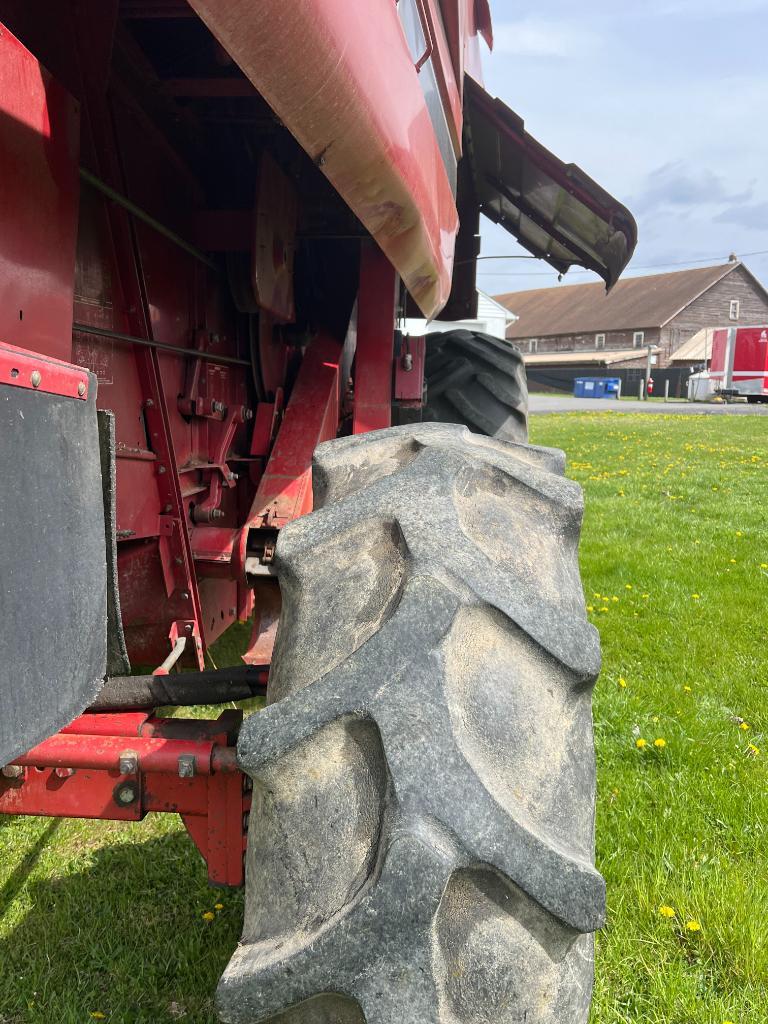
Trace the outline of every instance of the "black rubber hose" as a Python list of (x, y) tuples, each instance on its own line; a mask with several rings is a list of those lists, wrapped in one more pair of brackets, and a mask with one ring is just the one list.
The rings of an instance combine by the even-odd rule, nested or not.
[(268, 666), (243, 666), (216, 670), (183, 673), (164, 676), (149, 675), (139, 676), (119, 676), (108, 678), (91, 706), (91, 710), (114, 711), (152, 708), (162, 706), (189, 706), (242, 700), (265, 695)]

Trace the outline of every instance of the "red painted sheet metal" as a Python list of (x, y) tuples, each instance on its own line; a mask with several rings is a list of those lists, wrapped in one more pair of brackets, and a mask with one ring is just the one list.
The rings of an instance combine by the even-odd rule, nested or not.
[(391, 426), (392, 378), (393, 368), (393, 330), (396, 280), (392, 266), (380, 250), (370, 244), (363, 249), (361, 260), (355, 364), (355, 380), (353, 433), (361, 433)]
[(71, 356), (71, 333), (78, 187), (79, 105), (6, 28), (0, 25), (0, 152), (3, 158), (0, 173), (0, 339), (66, 360)]
[(422, 403), (424, 388), (424, 374), (426, 354), (426, 339), (422, 336), (405, 336), (402, 340), (400, 356), (395, 362), (394, 397), (396, 401), (400, 401)]
[(310, 0), (288, 4), (281, 0), (232, 0), (225, 4), (211, 0), (190, 0), (193, 7), (370, 232), (390, 259), (425, 316), (432, 317), (442, 308), (449, 294), (457, 220), (455, 204), (415, 68), (392, 0), (350, 4), (349, 0)]
[[(252, 506), (249, 522), (250, 527), (281, 526), (312, 509), (311, 469), (312, 455), (318, 443), (336, 437), (339, 415), (339, 376), (342, 345), (329, 335), (319, 335), (312, 342), (306, 352), (268, 463)], [(244, 551), (240, 561), (244, 565)]]
[(0, 341), (0, 383), (12, 386), (49, 393), (85, 401), (88, 395), (89, 376), (87, 371), (59, 360), (46, 357), (11, 345), (7, 345)]
[[(732, 389), (742, 394), (763, 396), (768, 394), (768, 326), (764, 325), (757, 326), (725, 328), (715, 330), (713, 334), (710, 373), (717, 388)], [(732, 331), (732, 338), (729, 346), (729, 335)]]

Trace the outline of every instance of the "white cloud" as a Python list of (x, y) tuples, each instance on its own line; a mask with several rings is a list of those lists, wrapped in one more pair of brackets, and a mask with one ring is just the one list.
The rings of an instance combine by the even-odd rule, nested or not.
[(593, 55), (600, 47), (600, 38), (598, 34), (583, 27), (565, 20), (550, 20), (534, 18), (527, 18), (516, 22), (504, 22), (494, 25), (494, 53), (526, 57), (542, 57), (577, 58)]

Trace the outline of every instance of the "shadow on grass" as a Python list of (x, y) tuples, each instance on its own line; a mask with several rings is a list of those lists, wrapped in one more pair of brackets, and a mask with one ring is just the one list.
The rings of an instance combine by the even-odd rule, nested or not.
[[(87, 842), (66, 851), (58, 877), (26, 879), (51, 831), (46, 829), (2, 890), (2, 913), (19, 922), (0, 942), (0, 1021), (7, 1024), (36, 1021), (81, 1022), (93, 1019), (91, 1014), (104, 1014), (107, 1020), (137, 1022), (181, 1019), (187, 1024), (216, 1021), (212, 1000), (216, 984), (239, 938), (242, 916), (242, 894), (208, 887), (205, 868), (187, 835), (179, 832), (141, 842), (132, 841), (90, 850)], [(216, 919), (206, 923), (202, 914), (213, 910)], [(222, 902), (223, 909), (214, 912), (215, 903)]]

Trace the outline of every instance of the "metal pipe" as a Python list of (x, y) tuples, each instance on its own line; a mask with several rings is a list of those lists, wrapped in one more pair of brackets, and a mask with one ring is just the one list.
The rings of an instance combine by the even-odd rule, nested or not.
[(99, 191), (108, 198), (125, 209), (134, 216), (206, 266), (218, 272), (220, 268), (200, 250), (168, 228), (130, 200), (93, 174), (81, 165), (79, 171), (81, 179)]
[(180, 658), (186, 646), (187, 636), (179, 636), (176, 640), (171, 651), (164, 661), (154, 670), (154, 675), (163, 676), (167, 675)]
[(101, 736), (137, 736), (141, 734), (141, 728), (150, 717), (150, 711), (140, 711), (135, 713), (127, 712), (115, 714), (108, 713), (92, 714), (83, 714), (59, 731), (67, 734)]
[(170, 353), (179, 357), (191, 359), (197, 358), (210, 362), (226, 365), (235, 365), (251, 368), (251, 361), (230, 356), (220, 355), (202, 350), (181, 348), (168, 344), (78, 322), (73, 322), (72, 327), (75, 331), (128, 343), (156, 349)]
[(215, 772), (232, 773), (238, 771), (235, 748), (215, 746), (211, 741), (207, 742), (119, 736), (90, 736), (86, 744), (82, 735), (61, 733), (53, 736), (14, 760), (13, 764), (36, 768), (67, 768), (121, 772), (121, 760), (125, 761), (126, 757), (135, 755), (137, 771), (121, 774), (152, 773), (179, 774), (179, 757), (194, 757), (194, 774), (209, 775)]

